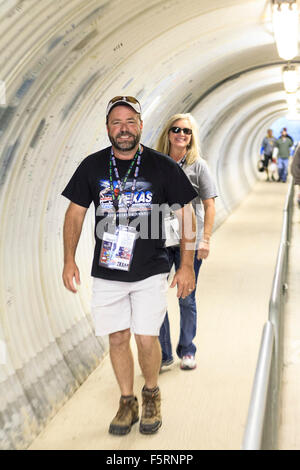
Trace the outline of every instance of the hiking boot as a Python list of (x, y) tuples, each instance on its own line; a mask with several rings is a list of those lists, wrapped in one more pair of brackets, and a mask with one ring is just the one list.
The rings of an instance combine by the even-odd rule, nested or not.
[(109, 433), (116, 435), (124, 435), (129, 433), (133, 424), (139, 420), (138, 411), (138, 402), (136, 397), (125, 398), (121, 396), (119, 404), (119, 409), (116, 415), (112, 421), (109, 428)]
[(158, 431), (162, 424), (160, 407), (161, 409), (161, 400), (160, 391), (158, 387), (154, 390), (149, 390), (144, 387), (142, 391), (142, 396), (143, 400), (142, 407), (142, 415), (140, 423), (140, 432), (143, 434), (153, 434)]
[(192, 355), (184, 355), (181, 361), (180, 368), (183, 370), (192, 370), (196, 368), (196, 364), (195, 357)]

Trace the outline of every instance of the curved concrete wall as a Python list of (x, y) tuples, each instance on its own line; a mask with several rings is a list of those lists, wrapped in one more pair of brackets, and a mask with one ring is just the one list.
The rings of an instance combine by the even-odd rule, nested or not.
[(59, 195), (77, 165), (88, 154), (108, 144), (105, 128), (104, 111), (109, 98), (118, 94), (132, 94), (140, 99), (144, 113), (143, 143), (153, 145), (163, 122), (171, 113), (191, 111), (199, 121), (203, 155), (208, 161), (218, 185), (217, 224), (221, 223), (251, 188), (257, 177), (255, 170), (257, 151), (266, 127), (271, 121), (286, 112), (280, 71), (281, 63), (278, 58), (270, 25), (269, 3), (258, 0), (187, 0), (128, 0), (0, 0), (1, 63), (0, 78), (6, 84), (7, 104), (0, 106), (0, 188), (1, 210), (0, 275), (1, 289), (0, 347), (6, 346), (6, 361), (0, 367), (0, 447), (4, 449), (25, 448), (53, 415), (98, 364), (106, 350), (106, 343), (94, 337), (89, 310), (90, 286), (90, 267), (93, 248), (93, 213), (89, 211), (78, 249), (78, 263), (81, 269), (82, 284), (77, 296), (67, 293), (61, 282), (62, 258), (62, 224), (67, 201)]

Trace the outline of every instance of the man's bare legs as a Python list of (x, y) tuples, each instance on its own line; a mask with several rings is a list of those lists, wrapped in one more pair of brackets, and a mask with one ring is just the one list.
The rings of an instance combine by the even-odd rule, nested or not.
[(131, 336), (130, 329), (120, 331), (109, 335), (110, 352), (110, 356), (115, 375), (117, 379), (121, 391), (121, 395), (125, 396), (129, 396), (133, 395), (134, 369), (134, 363), (132, 353), (130, 346), (130, 338)]
[(142, 391), (142, 397), (143, 401), (142, 406), (142, 413), (139, 430), (143, 434), (152, 434), (158, 431), (162, 423), (161, 412), (161, 397), (158, 385), (158, 376), (161, 364), (162, 356), (161, 349), (158, 337), (154, 336), (135, 335), (138, 351), (138, 357), (140, 366), (142, 370), (145, 381), (145, 385)]
[(145, 380), (145, 384), (146, 388), (151, 389), (157, 386), (158, 376), (160, 369), (162, 357), (160, 344), (157, 336), (135, 335), (138, 351), (138, 358), (141, 369)]
[[(119, 410), (110, 425), (109, 432), (113, 434), (122, 435), (130, 432), (132, 425), (139, 420), (138, 402), (133, 392), (134, 372), (134, 367), (133, 358), (130, 346), (130, 329), (126, 330), (109, 335), (110, 347), (110, 355), (113, 368), (121, 391), (121, 395)], [(160, 407), (161, 407), (161, 401), (160, 392), (157, 383), (162, 357), (160, 344), (157, 336), (135, 335), (138, 352), (139, 363), (145, 380), (145, 385), (142, 391), (143, 404), (142, 405), (143, 410), (140, 422), (140, 432), (144, 434), (152, 434), (158, 431), (162, 423)]]
[[(125, 396), (133, 395), (134, 369), (134, 363), (132, 353), (130, 346), (130, 339), (131, 335), (129, 329), (118, 332), (109, 335), (110, 351), (110, 356), (112, 364), (122, 395)], [(161, 349), (157, 336), (135, 335), (138, 351), (138, 359), (145, 381), (145, 387), (151, 389), (157, 386), (158, 376), (161, 363)]]

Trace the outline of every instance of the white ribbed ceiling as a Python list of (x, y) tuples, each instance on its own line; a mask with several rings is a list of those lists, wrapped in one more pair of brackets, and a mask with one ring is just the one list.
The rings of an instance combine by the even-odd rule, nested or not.
[(137, 96), (142, 104), (144, 119), (143, 143), (153, 146), (162, 123), (173, 113), (191, 111), (199, 123), (203, 153), (213, 172), (219, 190), (217, 224), (222, 221), (251, 188), (256, 179), (255, 162), (259, 144), (267, 126), (286, 111), (281, 75), (282, 62), (278, 57), (270, 24), (270, 2), (259, 0), (126, 0), (0, 0), (0, 79), (5, 83), (8, 102), (0, 107), (0, 202), (1, 206), (0, 277), (0, 340), (7, 348), (7, 362), (0, 367), (0, 423), (0, 447), (5, 448), (24, 448), (98, 363), (106, 345), (94, 336), (89, 311), (91, 258), (93, 247), (93, 210), (89, 211), (78, 251), (78, 261), (81, 271), (82, 285), (77, 296), (66, 291), (61, 282), (62, 260), (62, 225), (67, 202), (59, 195), (79, 162), (88, 154), (108, 144), (104, 115), (107, 102), (113, 95), (128, 94)]

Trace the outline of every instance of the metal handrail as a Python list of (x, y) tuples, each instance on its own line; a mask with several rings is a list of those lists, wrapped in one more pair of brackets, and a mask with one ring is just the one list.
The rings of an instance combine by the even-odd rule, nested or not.
[(287, 288), (287, 283), (288, 249), (291, 232), (291, 225), (293, 205), (294, 185), (293, 177), (290, 182), (283, 213), (283, 222), (281, 236), (269, 305), (269, 316), (268, 321), (264, 326), (253, 386), (244, 436), (242, 450), (276, 449), (278, 437), (278, 411), (281, 383), (281, 376), (283, 360), (283, 321), (282, 321), (284, 302), (284, 298)]
[(254, 381), (252, 394), (249, 408), (247, 425), (245, 430), (243, 448), (244, 450), (259, 449), (261, 445), (261, 436), (263, 435), (264, 419), (269, 387), (269, 380), (271, 369), (272, 358), (274, 342), (274, 329), (271, 322), (267, 322), (264, 326), (261, 343), (259, 355)]

